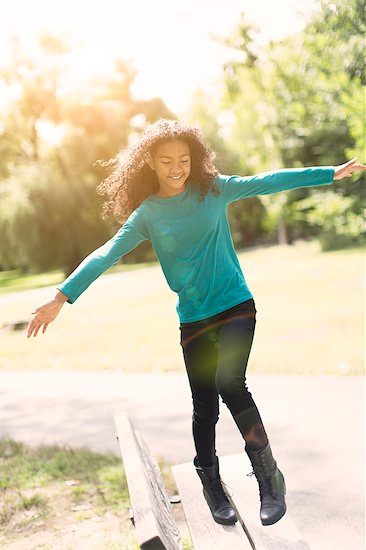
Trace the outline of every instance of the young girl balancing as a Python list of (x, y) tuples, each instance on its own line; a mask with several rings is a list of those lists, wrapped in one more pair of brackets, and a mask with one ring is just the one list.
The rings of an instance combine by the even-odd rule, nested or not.
[(203, 492), (215, 521), (222, 524), (234, 524), (237, 518), (221, 484), (215, 446), (215, 428), (219, 413), (219, 395), (227, 406), (245, 442), (245, 448), (259, 484), (260, 502), (260, 518), (263, 525), (275, 524), (286, 512), (284, 477), (273, 457), (266, 431), (256, 404), (246, 385), (246, 367), (252, 344), (256, 321), (256, 309), (253, 297), (247, 285), (234, 249), (227, 218), (227, 205), (240, 199), (302, 187), (325, 185), (366, 167), (355, 164), (356, 158), (340, 166), (314, 167), (299, 169), (284, 169), (246, 177), (220, 175), (213, 164), (215, 154), (204, 142), (200, 131), (195, 127), (183, 125), (175, 120), (162, 119), (150, 125), (137, 143), (130, 146), (116, 158), (113, 171), (97, 188), (99, 193), (108, 196), (103, 209), (104, 215), (113, 214), (122, 225), (112, 238), (88, 256), (60, 286), (54, 298), (34, 311), (28, 326), (28, 336), (36, 336), (41, 327), (43, 334), (49, 323), (55, 319), (65, 302), (74, 303), (93, 281), (144, 240), (150, 240), (170, 288), (178, 294), (177, 312), (180, 323), (181, 345), (193, 399), (193, 435), (196, 452), (194, 464), (203, 486)]

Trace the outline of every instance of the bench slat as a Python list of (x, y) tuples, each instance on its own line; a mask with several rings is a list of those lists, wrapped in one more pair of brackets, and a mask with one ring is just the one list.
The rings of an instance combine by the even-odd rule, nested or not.
[(168, 496), (165, 491), (159, 468), (148, 451), (142, 439), (134, 430), (127, 414), (123, 412), (115, 415), (115, 423), (129, 490), (133, 510), (136, 533), (140, 547), (144, 550), (182, 550), (183, 548), (180, 535), (176, 527)]
[(220, 475), (222, 479), (231, 489), (233, 496), (231, 497), (248, 533), (254, 544), (256, 550), (295, 550), (310, 550), (309, 544), (305, 541), (297, 529), (288, 512), (274, 525), (266, 526), (262, 526), (259, 515), (260, 504), (259, 487), (255, 476), (249, 477), (247, 475), (252, 469), (250, 462), (244, 452), (243, 453), (221, 457), (220, 460)]
[(202, 492), (202, 485), (198, 476), (192, 463), (184, 463), (172, 467), (173, 472), (178, 488), (192, 540), (195, 550), (252, 550), (252, 547), (239, 522), (234, 525), (229, 526), (221, 525), (215, 522), (212, 516)]

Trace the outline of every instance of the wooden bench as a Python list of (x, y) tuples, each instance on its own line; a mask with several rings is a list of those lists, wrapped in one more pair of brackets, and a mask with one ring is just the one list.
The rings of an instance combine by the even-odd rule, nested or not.
[[(172, 467), (193, 545), (195, 550), (310, 550), (309, 546), (301, 536), (287, 512), (281, 520), (272, 526), (262, 526), (259, 517), (259, 497), (258, 484), (254, 476), (250, 477), (244, 475), (252, 469), (249, 461), (244, 452), (240, 454), (220, 457), (220, 475), (223, 482), (229, 487), (230, 501), (236, 510), (239, 520), (235, 525), (229, 526), (220, 525), (214, 521), (202, 492), (202, 486), (192, 462), (176, 465)], [(183, 545), (180, 534), (175, 522), (169, 497), (165, 490), (158, 465), (150, 454), (140, 435), (134, 428), (125, 412), (115, 415), (115, 423), (126, 474), (133, 513), (132, 517), (140, 547), (145, 550), (183, 550)]]

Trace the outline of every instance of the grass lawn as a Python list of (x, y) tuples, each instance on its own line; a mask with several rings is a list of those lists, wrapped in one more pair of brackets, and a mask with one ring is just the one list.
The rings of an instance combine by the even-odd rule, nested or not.
[[(22, 274), (17, 270), (10, 271), (0, 271), (0, 295), (8, 294), (10, 292), (20, 291), (47, 286), (56, 286), (64, 280), (63, 272), (59, 270), (38, 274)], [(150, 267), (157, 264), (157, 262), (150, 262), (152, 263), (124, 264), (120, 263), (109, 270), (108, 273), (129, 271), (143, 268), (144, 267)]]
[[(105, 544), (101, 548), (111, 548), (110, 543), (121, 542), (119, 547), (127, 550), (130, 546), (122, 544), (122, 540), (134, 542), (133, 531), (129, 527), (128, 517), (129, 499), (126, 480), (121, 460), (113, 455), (94, 453), (85, 449), (73, 449), (65, 447), (43, 446), (33, 448), (10, 439), (1, 439), (0, 444), (0, 461), (2, 474), (0, 486), (2, 506), (0, 512), (0, 547), (5, 543), (7, 548), (22, 548), (21, 543), (28, 548), (55, 548), (60, 538), (74, 548), (73, 541), (78, 538), (85, 539), (88, 530), (96, 536), (103, 526)], [(121, 535), (117, 542), (106, 528), (110, 530), (113, 524), (114, 537)]]
[[(2, 473), (0, 483), (1, 506), (0, 511), (0, 546), (10, 550), (20, 550), (39, 549), (50, 550), (71, 548), (75, 550), (138, 550), (137, 540), (129, 516), (130, 503), (126, 479), (121, 459), (112, 454), (104, 454), (92, 452), (86, 449), (77, 449), (61, 446), (48, 446), (30, 447), (11, 439), (0, 439), (0, 469)], [(163, 461), (159, 463), (165, 486), (169, 494), (175, 494), (177, 490), (169, 465)], [(181, 503), (173, 506), (176, 521), (183, 532), (184, 516)], [(185, 550), (191, 550), (190, 538), (186, 536), (184, 543)]]
[[(254, 296), (258, 312), (255, 338), (248, 367), (252, 372), (265, 373), (316, 374), (363, 374), (364, 281), (364, 253), (361, 249), (322, 253), (316, 242), (300, 242), (292, 246), (269, 246), (240, 252), (239, 257), (248, 285)], [(1, 343), (0, 368), (54, 368), (115, 369), (121, 371), (184, 371), (184, 365), (180, 346), (179, 322), (175, 310), (176, 296), (167, 286), (159, 264), (151, 267), (120, 272), (112, 270), (99, 278), (73, 305), (65, 304), (58, 318), (48, 328), (46, 333), (27, 340), (25, 330), (11, 330), (6, 324), (30, 320), (33, 309), (52, 298), (55, 291), (55, 285), (16, 292), (5, 292), (0, 297), (0, 325), (5, 326), (0, 332)]]

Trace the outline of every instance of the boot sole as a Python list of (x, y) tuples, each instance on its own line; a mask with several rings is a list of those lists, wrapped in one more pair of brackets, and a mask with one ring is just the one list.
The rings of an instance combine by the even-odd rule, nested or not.
[(233, 518), (229, 520), (219, 520), (213, 516), (213, 518), (217, 524), (218, 523), (224, 525), (234, 525), (238, 520), (236, 516)]
[(215, 521), (216, 522), (223, 525), (231, 525), (235, 524), (238, 520), (236, 513), (235, 514), (231, 519), (226, 519), (228, 520), (223, 519), (221, 520), (215, 517), (212, 511), (210, 506), (208, 497), (206, 493), (205, 489), (203, 489), (203, 494), (208, 506), (213, 518)]

